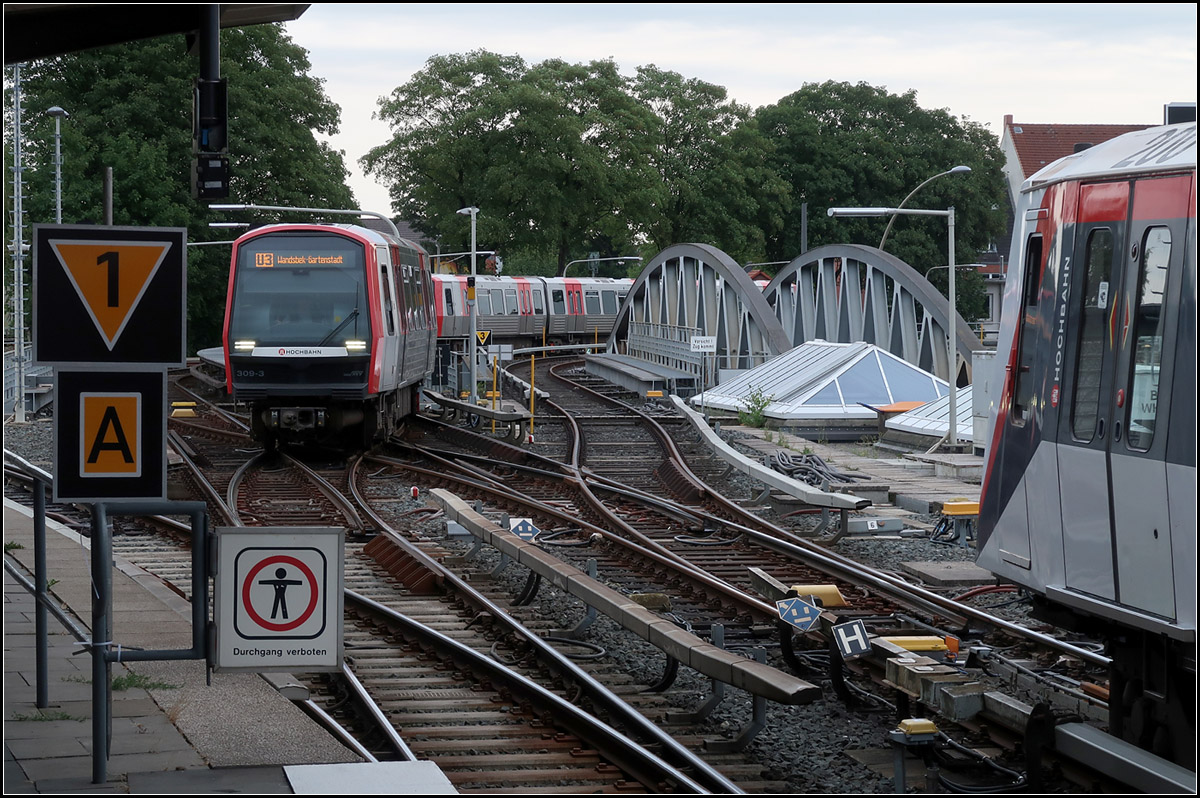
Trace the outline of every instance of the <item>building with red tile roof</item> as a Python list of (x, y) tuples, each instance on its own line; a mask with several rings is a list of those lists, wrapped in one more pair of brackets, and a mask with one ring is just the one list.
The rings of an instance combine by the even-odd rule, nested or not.
[(1156, 126), (1152, 124), (1042, 124), (1013, 122), (1013, 115), (1005, 115), (1001, 146), (1006, 160), (1005, 171), (1009, 186), (1010, 199), (1014, 204), (1021, 187), (1025, 180), (1044, 167), (1058, 159), (1124, 134)]

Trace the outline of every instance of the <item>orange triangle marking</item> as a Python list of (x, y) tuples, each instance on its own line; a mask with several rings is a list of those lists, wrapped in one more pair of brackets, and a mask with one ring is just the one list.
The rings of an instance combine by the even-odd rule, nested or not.
[(50, 244), (110, 350), (116, 343), (170, 247), (172, 242), (134, 241), (86, 241), (50, 240)]

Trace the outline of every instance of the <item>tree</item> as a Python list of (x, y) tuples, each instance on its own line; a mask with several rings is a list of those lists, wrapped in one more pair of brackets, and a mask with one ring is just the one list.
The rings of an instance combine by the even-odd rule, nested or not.
[[(111, 167), (114, 175), (113, 220), (114, 225), (186, 227), (190, 243), (229, 238), (206, 225), (215, 215), (191, 197), (193, 82), (200, 72), (197, 59), (187, 54), (183, 37), (164, 37), (54, 57), (25, 66), (22, 71), (25, 114), (26, 211), (29, 222), (54, 221), (53, 121), (42, 112), (58, 104), (71, 114), (63, 124), (63, 223), (102, 223), (104, 169)], [(336, 133), (340, 109), (324, 95), (320, 80), (310, 77), (306, 51), (292, 43), (279, 25), (260, 25), (221, 32), (221, 71), (228, 84), (232, 200), (260, 204), (342, 208), (354, 207), (342, 155), (317, 140), (313, 132)], [(227, 246), (189, 247), (188, 258), (189, 351), (218, 344), (223, 320), (229, 253)]]
[(779, 233), (790, 204), (789, 187), (769, 164), (771, 144), (760, 132), (747, 107), (728, 101), (725, 88), (651, 66), (639, 67), (633, 86), (634, 95), (656, 114), (651, 161), (660, 176), (657, 199), (644, 225), (648, 236), (658, 250), (680, 242), (710, 243), (743, 262), (763, 259), (767, 236)]
[(468, 221), (455, 215), (458, 208), (474, 205), (482, 209), (477, 220), (479, 238), (495, 247), (547, 253), (561, 269), (589, 238), (600, 235), (629, 239), (630, 219), (637, 219), (647, 198), (640, 188), (652, 182), (644, 136), (651, 116), (629, 96), (624, 79), (610, 60), (582, 65), (552, 59), (529, 68), (520, 57), (477, 51), (464, 55), (438, 56), (381, 102), (378, 115), (394, 128), (392, 140), (370, 151), (361, 161), (365, 169), (389, 183), (394, 211), (417, 222), (424, 231), (462, 247), (469, 233)]
[[(972, 168), (970, 174), (945, 177), (931, 183), (906, 207), (944, 209), (952, 205), (956, 212), (956, 263), (970, 263), (988, 244), (1005, 233), (1006, 196), (1002, 171), (1003, 158), (994, 136), (979, 124), (955, 118), (945, 111), (920, 109), (913, 90), (897, 96), (863, 83), (807, 84), (775, 105), (760, 109), (755, 115), (761, 130), (774, 144), (773, 166), (790, 186), (794, 203), (808, 203), (809, 244), (853, 242), (878, 246), (887, 218), (830, 219), (825, 210), (839, 206), (894, 207), (925, 179), (961, 163)], [(946, 223), (942, 217), (921, 218), (900, 216), (890, 234), (885, 249), (923, 273), (947, 262)], [(966, 319), (984, 315), (983, 283), (972, 272), (958, 273), (959, 310)], [(792, 215), (781, 233), (768, 241), (768, 259), (791, 259), (801, 252), (800, 219)], [(945, 268), (930, 275), (934, 284), (945, 285)]]
[(635, 79), (624, 79), (610, 60), (574, 65), (555, 59), (529, 67), (519, 58), (478, 51), (464, 55), (438, 56), (381, 103), (379, 114), (395, 131), (390, 141), (372, 150), (362, 161), (365, 168), (389, 184), (395, 210), (458, 249), (466, 241), (467, 225), (454, 211), (467, 205), (479, 206), (478, 233), (493, 247), (549, 257), (559, 268), (593, 250), (606, 258), (629, 253), (636, 247), (651, 246), (661, 249), (684, 240), (711, 243), (741, 257), (761, 256), (767, 232), (781, 228), (789, 190), (766, 163), (770, 144), (759, 132), (747, 109), (727, 100), (724, 88), (649, 66), (640, 68)]

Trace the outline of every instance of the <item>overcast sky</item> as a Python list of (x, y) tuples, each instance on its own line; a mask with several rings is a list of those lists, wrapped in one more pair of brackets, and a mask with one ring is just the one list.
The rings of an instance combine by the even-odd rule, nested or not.
[(539, 4), (315, 4), (285, 28), (295, 43), (309, 51), (313, 75), (324, 80), (326, 93), (342, 108), (341, 133), (329, 141), (344, 152), (356, 198), (364, 209), (390, 213), (387, 190), (362, 174), (357, 159), (391, 137), (387, 126), (373, 118), (379, 99), (407, 81), (430, 57), (482, 49), (523, 58), (529, 65), (554, 57), (575, 63), (611, 58), (626, 75), (647, 64), (724, 86), (735, 101), (755, 108), (774, 103), (806, 84), (828, 81), (865, 82), (896, 94), (915, 89), (919, 105), (983, 124), (999, 136), (1006, 113), (1020, 123), (1161, 123), (1164, 103), (1197, 100), (1196, 4)]

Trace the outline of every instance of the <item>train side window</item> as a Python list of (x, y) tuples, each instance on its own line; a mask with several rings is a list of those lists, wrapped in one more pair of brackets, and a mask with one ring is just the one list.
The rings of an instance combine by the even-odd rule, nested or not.
[(503, 289), (490, 289), (492, 313), (498, 315), (502, 315), (506, 313), (504, 302)]
[(564, 293), (562, 289), (556, 289), (552, 291), (552, 312), (557, 315), (562, 315), (566, 313), (566, 308), (565, 304)]
[(1016, 365), (1017, 370), (1014, 380), (1011, 420), (1015, 426), (1025, 426), (1034, 397), (1033, 393), (1036, 382), (1033, 378), (1032, 370), (1038, 342), (1038, 307), (1041, 290), (1040, 282), (1043, 259), (1043, 236), (1035, 234), (1027, 240), (1023, 279), (1022, 315), (1019, 327), (1018, 357)]
[(535, 315), (542, 315), (544, 312), (543, 296), (539, 289), (532, 293), (533, 307), (533, 311)]
[(601, 295), (603, 307), (603, 313), (606, 315), (615, 315), (618, 311), (618, 305), (616, 291), (602, 291)]
[(1080, 299), (1080, 314), (1079, 337), (1073, 384), (1072, 417), (1072, 432), (1075, 439), (1084, 442), (1091, 441), (1095, 437), (1101, 390), (1101, 380), (1105, 355), (1105, 340), (1106, 320), (1109, 310), (1110, 279), (1113, 256), (1113, 235), (1111, 230), (1102, 227), (1091, 232), (1087, 245), (1084, 284)]
[(456, 315), (453, 299), (453, 288), (450, 286), (446, 286), (444, 290), (445, 316)]
[(600, 297), (598, 292), (590, 291), (584, 294), (585, 309), (587, 314), (591, 316), (599, 315), (601, 310), (600, 303)]
[(504, 289), (505, 312), (509, 315), (517, 315), (519, 311), (518, 310), (517, 293), (515, 289)]
[(479, 316), (492, 315), (490, 292), (482, 290), (476, 290), (476, 300), (477, 306), (476, 311)]
[(1130, 382), (1127, 400), (1127, 445), (1131, 450), (1147, 451), (1154, 441), (1158, 402), (1158, 390), (1164, 333), (1164, 304), (1172, 242), (1170, 231), (1167, 227), (1152, 227), (1147, 230), (1142, 242), (1142, 252), (1139, 267), (1139, 285), (1133, 317), (1134, 332)]
[(381, 250), (377, 253), (381, 256), (380, 271), (380, 283), (384, 306), (383, 311), (387, 336), (395, 336), (395, 314), (391, 279), (389, 279), (388, 268), (385, 252)]

